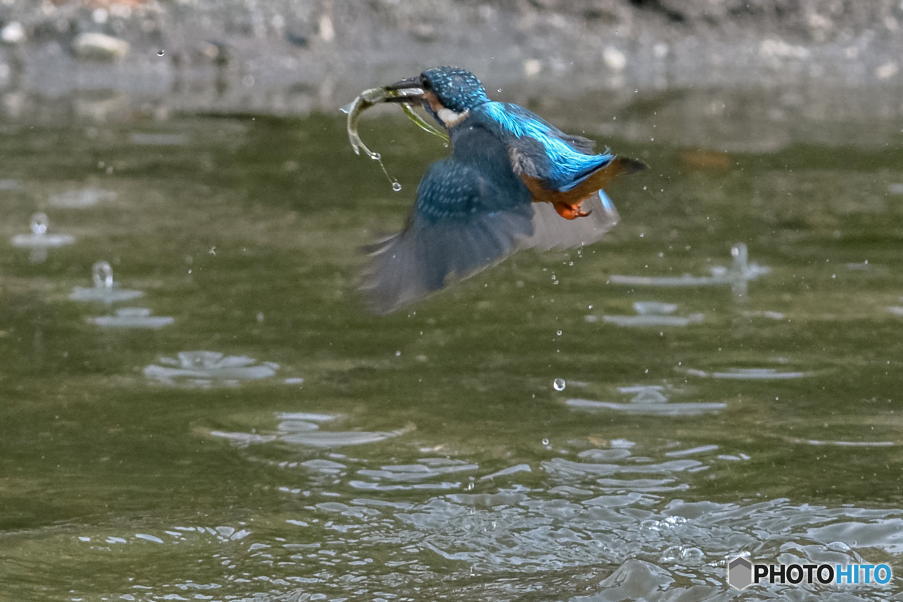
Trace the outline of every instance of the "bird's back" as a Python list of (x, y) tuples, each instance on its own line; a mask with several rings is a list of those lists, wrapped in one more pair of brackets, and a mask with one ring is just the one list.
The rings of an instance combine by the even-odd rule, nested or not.
[(591, 173), (607, 165), (615, 156), (607, 152), (599, 154), (592, 153), (593, 142), (583, 137), (567, 134), (526, 109), (511, 103), (489, 102), (480, 106), (474, 113), (474, 118), (494, 131), (507, 149), (514, 169), (518, 174), (541, 180), (550, 189), (566, 189)]

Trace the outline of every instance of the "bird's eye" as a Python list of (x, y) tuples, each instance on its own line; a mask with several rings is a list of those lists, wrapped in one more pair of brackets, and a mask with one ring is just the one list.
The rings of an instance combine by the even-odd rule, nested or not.
[(431, 90), (432, 88), (430, 81), (425, 78), (423, 78), (421, 84), (421, 88), (424, 90)]

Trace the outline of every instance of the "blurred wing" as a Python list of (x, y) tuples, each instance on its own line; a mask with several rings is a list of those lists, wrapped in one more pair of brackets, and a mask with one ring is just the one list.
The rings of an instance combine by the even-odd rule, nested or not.
[(572, 248), (591, 244), (599, 240), (619, 222), (619, 215), (611, 200), (604, 191), (600, 190), (597, 194), (584, 201), (583, 210), (591, 210), (591, 215), (572, 220), (566, 220), (557, 214), (552, 204), (543, 202), (533, 203), (534, 213), (533, 219), (534, 229), (533, 235), (522, 244), (526, 248), (536, 248), (542, 250)]
[(524, 196), (525, 191), (503, 192), (476, 169), (450, 157), (433, 164), (420, 184), (416, 204), (405, 228), (399, 233), (372, 246), (370, 263), (363, 273), (361, 288), (373, 312), (386, 314), (443, 288), (452, 282), (464, 279), (500, 261), (520, 248), (533, 231), (533, 209), (528, 195)]

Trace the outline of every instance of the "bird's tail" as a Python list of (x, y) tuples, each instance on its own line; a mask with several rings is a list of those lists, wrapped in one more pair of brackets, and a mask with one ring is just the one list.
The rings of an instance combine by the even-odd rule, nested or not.
[(573, 198), (561, 200), (575, 200), (584, 198), (598, 190), (607, 188), (613, 180), (622, 175), (628, 175), (649, 168), (646, 164), (640, 160), (618, 156), (603, 166), (590, 173), (585, 179), (568, 191), (568, 195)]
[(648, 169), (648, 165), (639, 160), (626, 157), (617, 156), (606, 169), (613, 169), (616, 175), (628, 175)]

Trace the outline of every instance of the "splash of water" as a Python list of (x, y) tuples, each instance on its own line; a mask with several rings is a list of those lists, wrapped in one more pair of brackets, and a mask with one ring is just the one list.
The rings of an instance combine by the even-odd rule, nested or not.
[(30, 229), (35, 236), (45, 236), (49, 228), (49, 218), (44, 212), (38, 212), (32, 215), (30, 223)]
[(92, 279), (95, 287), (99, 288), (112, 289), (114, 286), (114, 280), (112, 266), (106, 261), (98, 261), (92, 265)]

